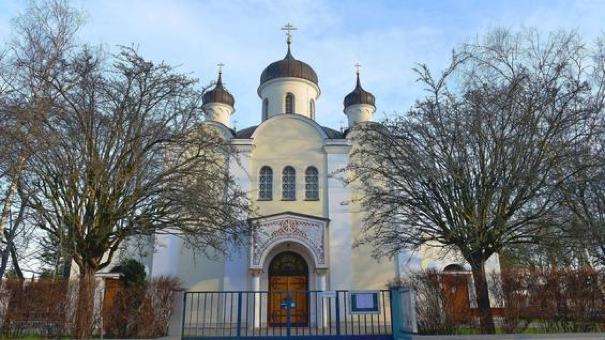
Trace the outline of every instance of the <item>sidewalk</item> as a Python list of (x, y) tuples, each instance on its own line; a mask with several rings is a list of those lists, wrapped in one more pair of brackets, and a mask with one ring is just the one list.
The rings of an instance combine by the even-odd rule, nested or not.
[(565, 333), (561, 334), (520, 334), (498, 335), (437, 335), (433, 336), (413, 335), (406, 335), (398, 336), (396, 340), (484, 340), (529, 340), (538, 339), (561, 340), (571, 340), (575, 339), (590, 340), (605, 340), (605, 333)]

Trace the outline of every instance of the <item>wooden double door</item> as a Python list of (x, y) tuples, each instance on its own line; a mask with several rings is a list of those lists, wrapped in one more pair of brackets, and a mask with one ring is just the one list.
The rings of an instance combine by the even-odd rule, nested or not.
[(447, 274), (442, 274), (441, 279), (445, 297), (446, 313), (451, 320), (455, 322), (466, 322), (470, 317), (470, 305), (468, 284), (469, 284), (469, 274)]
[(270, 326), (278, 327), (287, 325), (288, 309), (290, 312), (290, 324), (293, 326), (307, 326), (309, 317), (308, 269), (306, 262), (299, 254), (292, 252), (284, 252), (277, 255), (271, 263), (269, 270), (269, 300), (268, 317)]

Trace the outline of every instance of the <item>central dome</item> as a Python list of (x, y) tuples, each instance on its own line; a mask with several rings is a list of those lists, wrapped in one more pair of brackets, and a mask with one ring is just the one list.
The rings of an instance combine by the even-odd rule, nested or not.
[(263, 70), (260, 79), (260, 84), (262, 84), (273, 79), (288, 77), (302, 78), (310, 81), (317, 85), (318, 85), (318, 77), (314, 70), (306, 63), (295, 59), (292, 55), (290, 50), (290, 46), (288, 43), (288, 51), (284, 59), (272, 63)]

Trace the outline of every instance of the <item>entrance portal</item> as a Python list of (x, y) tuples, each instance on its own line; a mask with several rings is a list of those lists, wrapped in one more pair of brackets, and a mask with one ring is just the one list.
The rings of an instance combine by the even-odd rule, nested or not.
[(271, 326), (287, 326), (288, 303), (290, 303), (290, 323), (294, 326), (308, 326), (308, 307), (309, 301), (308, 292), (308, 277), (309, 273), (308, 266), (303, 257), (296, 253), (289, 251), (281, 253), (274, 257), (269, 266), (269, 314), (268, 318)]

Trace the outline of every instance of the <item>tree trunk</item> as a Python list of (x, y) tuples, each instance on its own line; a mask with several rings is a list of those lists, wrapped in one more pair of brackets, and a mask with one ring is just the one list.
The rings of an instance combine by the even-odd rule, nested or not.
[(10, 253), (10, 247), (12, 243), (12, 240), (7, 240), (7, 245), (5, 249), (1, 251), (0, 273), (0, 279), (4, 277), (4, 273), (5, 273), (8, 262), (8, 260)]
[(95, 275), (95, 269), (85, 263), (80, 269), (80, 274), (78, 288), (78, 294), (75, 321), (74, 337), (78, 339), (83, 339), (90, 338), (92, 335), (94, 325), (93, 321), (94, 309)]
[(3, 278), (5, 273), (8, 261), (9, 256), (12, 256), (13, 261), (13, 265), (18, 273), (21, 272), (17, 262), (17, 258), (16, 253), (13, 257), (14, 247), (14, 240), (18, 229), (22, 221), (23, 221), (26, 203), (23, 201), (20, 208), (19, 213), (17, 218), (11, 227), (10, 231), (4, 230), (4, 235), (6, 239), (6, 247), (1, 253), (0, 278)]
[(7, 190), (2, 211), (0, 215), (0, 237), (4, 237), (4, 226), (8, 219), (11, 213), (12, 205), (17, 188), (20, 180), (21, 172), (23, 169), (26, 159), (25, 155), (21, 154), (18, 158), (13, 171), (11, 178), (11, 184)]
[(16, 249), (14, 243), (12, 243), (10, 248), (9, 249), (11, 257), (13, 268), (15, 270), (15, 274), (19, 279), (24, 280), (24, 276), (22, 271), (21, 270), (18, 262), (18, 258)]
[(481, 333), (484, 334), (495, 334), (495, 326), (491, 309), (488, 289), (487, 278), (485, 272), (485, 260), (480, 260), (476, 261), (469, 261), (471, 264), (473, 278), (476, 295), (476, 300), (479, 312)]

